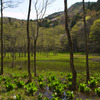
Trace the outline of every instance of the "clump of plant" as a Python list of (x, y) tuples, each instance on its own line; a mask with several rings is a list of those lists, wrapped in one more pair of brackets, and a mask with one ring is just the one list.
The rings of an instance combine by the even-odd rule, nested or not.
[(90, 88), (92, 88), (96, 87), (97, 83), (98, 82), (94, 79), (89, 81), (88, 82), (89, 86), (90, 84)]
[(4, 77), (0, 76), (0, 84), (2, 82), (3, 78)]
[(6, 82), (5, 86), (7, 91), (10, 91), (14, 89), (15, 88), (15, 84), (14, 84), (10, 82)]
[(72, 81), (72, 74), (70, 73), (68, 73), (67, 76), (68, 81)]
[(38, 98), (38, 100), (42, 100), (43, 98), (43, 94), (41, 93), (39, 93)]
[(57, 85), (58, 86), (61, 82), (61, 81), (57, 79), (54, 81), (53, 81), (50, 83), (48, 85), (51, 90), (51, 88), (55, 89)]
[(56, 80), (56, 79), (55, 75), (54, 75), (47, 77), (47, 80), (49, 83), (55, 80)]
[(56, 80), (51, 82), (51, 83), (48, 84), (49, 88), (52, 89), (55, 94), (53, 95), (61, 96), (64, 92), (64, 90), (65, 84), (62, 84), (60, 80), (56, 79)]
[(22, 88), (25, 84), (25, 82), (20, 80), (20, 81), (15, 80), (15, 82), (18, 88)]
[(80, 93), (81, 92), (85, 92), (89, 93), (91, 89), (85, 84), (84, 83), (80, 83), (79, 88)]
[(68, 89), (71, 89), (72, 87), (72, 82), (69, 82), (67, 85)]
[(16, 95), (16, 100), (22, 100), (22, 98), (20, 94)]
[(38, 80), (40, 82), (44, 80), (44, 76), (43, 75), (39, 75)]
[(39, 82), (39, 87), (42, 88), (46, 85), (45, 84), (44, 82)]
[(50, 100), (59, 100), (59, 97), (54, 97)]
[(61, 96), (64, 92), (64, 85), (62, 84), (58, 84), (60, 85), (56, 86), (56, 90), (55, 88), (54, 92), (57, 93), (57, 96)]
[(25, 86), (27, 92), (31, 95), (33, 95), (38, 89), (35, 83), (32, 82), (28, 84)]
[(45, 96), (43, 100), (50, 100), (46, 97)]
[(27, 78), (29, 76), (27, 74), (23, 74), (22, 77), (23, 78)]
[(100, 87), (99, 87), (95, 89), (95, 92), (97, 96), (100, 96)]
[(85, 91), (87, 93), (89, 93), (91, 91), (90, 87), (86, 86)]
[(6, 76), (2, 79), (5, 81), (5, 85), (6, 83), (10, 83), (11, 82), (11, 78), (10, 77), (6, 77)]
[(67, 90), (66, 95), (67, 100), (72, 100), (74, 97), (74, 95), (73, 91), (68, 91)]

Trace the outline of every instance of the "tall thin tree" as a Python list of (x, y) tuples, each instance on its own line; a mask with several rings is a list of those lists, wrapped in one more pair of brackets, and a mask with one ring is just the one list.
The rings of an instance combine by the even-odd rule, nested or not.
[(20, 2), (19, 1), (15, 1), (15, 2), (12, 0), (8, 0), (4, 2), (3, 1), (3, 0), (0, 1), (1, 3), (1, 73), (0, 74), (3, 75), (3, 9), (8, 8), (12, 8), (17, 7)]
[(28, 82), (31, 82), (32, 81), (32, 77), (30, 69), (30, 40), (29, 27), (29, 21), (30, 17), (31, 7), (32, 0), (29, 0), (29, 6), (27, 19), (27, 37), (28, 45), (27, 49), (28, 53), (28, 72), (29, 78)]
[(38, 1), (40, 0), (35, 0), (35, 5), (34, 5), (36, 13), (36, 26), (37, 26), (36, 30), (36, 34), (35, 35), (35, 31), (33, 35), (34, 39), (34, 76), (36, 76), (36, 53), (37, 41), (39, 34), (39, 30), (40, 26), (39, 28), (39, 23), (41, 23), (46, 12), (47, 8), (47, 6), (54, 2), (56, 0), (42, 0)]
[(86, 29), (86, 16), (85, 7), (84, 0), (83, 1), (83, 15), (84, 27), (85, 40), (85, 44), (86, 50), (85, 49), (86, 55), (86, 83), (88, 83), (89, 77), (89, 71), (88, 58), (88, 35)]
[(76, 79), (77, 75), (74, 65), (74, 60), (73, 53), (73, 49), (72, 42), (69, 29), (68, 24), (68, 17), (67, 4), (67, 0), (64, 0), (64, 5), (65, 9), (64, 13), (65, 11), (65, 30), (68, 38), (68, 42), (70, 51), (70, 65), (72, 73), (72, 90), (75, 90), (76, 88)]
[(3, 0), (1, 0), (1, 75), (3, 75)]

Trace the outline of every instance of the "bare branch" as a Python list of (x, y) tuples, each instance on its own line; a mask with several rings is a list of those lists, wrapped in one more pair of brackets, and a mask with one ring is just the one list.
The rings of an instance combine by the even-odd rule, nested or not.
[(8, 8), (14, 8), (20, 6), (18, 5), (22, 3), (23, 2), (16, 0), (18, 1), (9, 0), (8, 1), (4, 1), (3, 4), (3, 9)]

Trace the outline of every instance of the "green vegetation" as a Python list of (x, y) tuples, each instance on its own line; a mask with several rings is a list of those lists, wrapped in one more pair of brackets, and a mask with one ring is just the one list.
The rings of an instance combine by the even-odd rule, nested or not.
[[(32, 83), (27, 83), (27, 78), (28, 80), (27, 73), (27, 61), (26, 63), (27, 57), (26, 59), (27, 55), (26, 53), (26, 57), (18, 57), (18, 54), (16, 54), (15, 66), (12, 69), (11, 64), (11, 60), (10, 56), (11, 54), (9, 52), (9, 59), (6, 58), (8, 58), (7, 56), (5, 57), (4, 70), (4, 75), (0, 77), (1, 82), (0, 83), (0, 99), (5, 98), (3, 99), (8, 99), (8, 98), (12, 99), (16, 97), (16, 99), (21, 100), (33, 99), (37, 98), (39, 100), (49, 100), (49, 99), (53, 100), (57, 100), (65, 98), (69, 100), (71, 98), (77, 98), (75, 99), (81, 98), (81, 96), (87, 99), (88, 99), (89, 98), (92, 100), (92, 96), (90, 95), (95, 95), (94, 98), (98, 98), (99, 100), (100, 92), (100, 88), (99, 90), (100, 84), (100, 77), (99, 68), (100, 62), (94, 60), (96, 59), (100, 59), (99, 53), (97, 56), (93, 54), (89, 54), (89, 58), (90, 72), (91, 76), (90, 80), (87, 85), (84, 83), (86, 79), (85, 64), (85, 57), (84, 53), (76, 53), (74, 54), (75, 66), (78, 74), (77, 77), (77, 91), (71, 91), (72, 81), (71, 83), (72, 77), (72, 75), (70, 71), (69, 62), (69, 53), (59, 53), (56, 55), (52, 52), (50, 52), (48, 57), (47, 58), (47, 53), (37, 53), (37, 71), (38, 77), (34, 77), (34, 73), (32, 71)], [(31, 72), (33, 69), (33, 57), (31, 57)], [(88, 98), (87, 98), (87, 94), (88, 94)], [(5, 93), (3, 92), (4, 90), (5, 92)], [(95, 68), (95, 72), (94, 70)], [(84, 96), (83, 94), (84, 92)]]
[(27, 59), (28, 61), (27, 47), (26, 26), (27, 22), (24, 20), (19, 20), (11, 18), (4, 18), (4, 22), (3, 24), (4, 30), (4, 34), (3, 38), (4, 42), (4, 73), (0, 78), (0, 100), (55, 100), (71, 100), (73, 99), (78, 100), (82, 100), (82, 99), (86, 100), (90, 99), (92, 100), (97, 99), (95, 100), (100, 100), (100, 14), (99, 3), (85, 3), (86, 7), (86, 20), (88, 37), (89, 59), (90, 79), (86, 85), (85, 81), (86, 83), (86, 67), (85, 48), (85, 44), (84, 40), (85, 38), (84, 33), (84, 29), (82, 7), (82, 3), (80, 2), (75, 4), (69, 8), (69, 25), (73, 44), (74, 54), (74, 64), (76, 69), (77, 75), (76, 90), (72, 92), (72, 75), (70, 67), (70, 59), (68, 42), (67, 37), (65, 34), (64, 21), (64, 13), (62, 12), (55, 13), (43, 19), (44, 20), (40, 23), (39, 21), (39, 27), (40, 27), (38, 40), (37, 41), (36, 65), (37, 77), (34, 76), (34, 37), (36, 33), (36, 20), (30, 20), (30, 55), (31, 56), (30, 61), (31, 59), (30, 64), (32, 76), (32, 82), (27, 82), (28, 78), (27, 67), (28, 64)]

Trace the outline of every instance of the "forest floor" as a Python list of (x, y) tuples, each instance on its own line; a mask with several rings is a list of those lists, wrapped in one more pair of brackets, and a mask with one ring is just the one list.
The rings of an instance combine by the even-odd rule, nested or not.
[[(40, 53), (42, 54), (37, 53), (37, 77), (34, 77), (33, 67), (34, 69), (33, 62), (33, 58), (31, 55), (31, 68), (33, 87), (31, 90), (31, 91), (26, 83), (28, 79), (27, 62), (27, 57), (20, 56), (22, 57), (19, 58), (17, 53), (16, 55), (16, 60), (15, 58), (13, 65), (14, 65), (12, 68), (12, 59), (8, 53), (4, 59), (4, 75), (0, 76), (0, 100), (100, 100), (100, 90), (98, 94), (97, 95), (97, 90), (100, 86), (100, 54), (89, 54), (89, 63), (91, 80), (88, 83), (88, 85), (85, 84), (86, 79), (85, 56), (83, 53), (75, 53), (74, 56), (74, 62), (77, 73), (77, 90), (72, 92), (70, 88), (72, 83), (71, 82), (72, 76), (70, 68), (69, 59), (70, 61), (69, 54), (70, 53), (59, 53), (55, 55), (54, 53)], [(68, 91), (70, 91), (69, 93), (68, 95)], [(70, 97), (74, 97), (73, 99)], [(82, 85), (80, 84), (81, 82), (82, 84)], [(87, 88), (88, 86), (88, 90)]]

